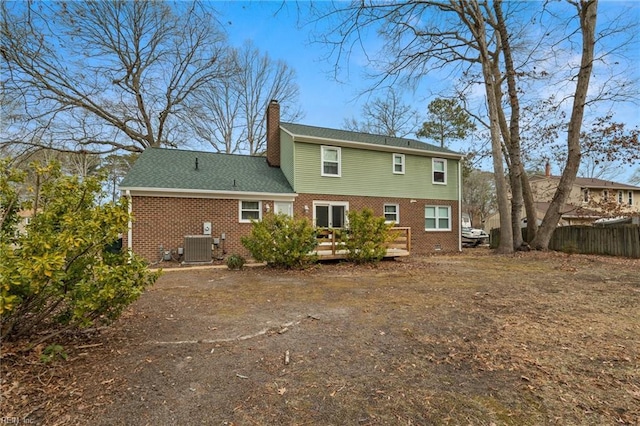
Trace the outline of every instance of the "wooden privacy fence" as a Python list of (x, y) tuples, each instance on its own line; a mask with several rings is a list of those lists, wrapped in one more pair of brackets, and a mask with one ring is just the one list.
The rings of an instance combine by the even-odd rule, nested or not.
[[(569, 226), (559, 227), (555, 229), (548, 247), (553, 250), (586, 254), (600, 254), (634, 258), (640, 258), (640, 225), (625, 225), (621, 226), (602, 227), (582, 226)], [(500, 229), (492, 229), (490, 235), (491, 240), (490, 244), (491, 248), (497, 248), (499, 241)], [(526, 242), (526, 229), (523, 229), (523, 237)]]

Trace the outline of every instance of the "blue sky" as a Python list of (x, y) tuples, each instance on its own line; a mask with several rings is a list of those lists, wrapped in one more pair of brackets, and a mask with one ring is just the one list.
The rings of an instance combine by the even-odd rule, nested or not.
[(321, 45), (310, 43), (310, 36), (308, 27), (300, 29), (298, 25), (298, 13), (296, 5), (277, 1), (236, 1), (232, 2), (212, 2), (213, 6), (221, 15), (220, 20), (224, 24), (232, 45), (240, 46), (245, 40), (250, 40), (263, 52), (268, 53), (271, 58), (283, 60), (296, 71), (300, 93), (299, 102), (306, 116), (301, 121), (306, 124), (324, 127), (341, 128), (345, 118), (356, 115), (360, 110), (360, 104), (354, 101), (358, 88), (364, 88), (363, 82), (351, 81), (347, 84), (338, 83), (328, 75), (332, 65), (321, 58), (326, 52)]
[[(349, 64), (350, 74), (340, 74), (342, 83), (335, 81), (331, 74), (333, 63), (322, 58), (328, 53), (325, 46), (311, 42), (311, 32), (314, 27), (300, 25), (307, 17), (298, 15), (299, 9), (305, 10), (306, 2), (258, 1), (216, 1), (210, 3), (220, 15), (220, 20), (225, 27), (231, 44), (239, 46), (246, 40), (250, 40), (263, 52), (268, 53), (271, 58), (284, 60), (287, 64), (296, 70), (300, 92), (299, 103), (305, 115), (299, 122), (311, 125), (334, 128), (341, 128), (345, 119), (353, 117), (359, 118), (362, 105), (370, 98), (358, 96), (373, 83), (361, 77), (364, 69), (356, 55)], [(426, 107), (436, 91), (448, 83), (434, 75), (429, 80), (425, 79), (421, 86), (422, 90), (414, 93), (403, 92), (405, 101), (419, 111), (426, 111)], [(605, 21), (609, 12), (616, 13), (620, 6), (632, 6), (632, 13), (639, 18), (635, 20), (640, 22), (640, 3), (601, 0), (599, 11), (599, 23)], [(637, 105), (616, 109), (616, 119), (632, 125), (640, 125), (640, 116)], [(640, 50), (634, 48), (627, 60), (636, 63), (636, 78), (640, 78)], [(622, 171), (623, 181), (630, 176), (636, 166), (625, 166)], [(460, 150), (462, 146), (454, 144), (450, 148)], [(370, 42), (374, 46), (379, 41), (373, 38)], [(322, 2), (316, 2), (317, 6), (322, 7)], [(373, 97), (381, 95), (373, 93)], [(555, 174), (561, 170), (554, 170)]]

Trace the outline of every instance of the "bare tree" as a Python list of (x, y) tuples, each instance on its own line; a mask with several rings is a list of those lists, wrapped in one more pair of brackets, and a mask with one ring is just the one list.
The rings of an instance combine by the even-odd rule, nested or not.
[(266, 118), (265, 114), (268, 103), (273, 99), (277, 99), (283, 105), (282, 114), (282, 121), (295, 121), (302, 117), (302, 112), (296, 104), (299, 93), (299, 89), (295, 81), (295, 71), (284, 62), (280, 60), (273, 60), (267, 54), (263, 54), (250, 42), (246, 42), (238, 52), (238, 66), (240, 70), (237, 83), (239, 91), (238, 95), (240, 100), (242, 123), (246, 130), (246, 136), (247, 149), (250, 155), (255, 155), (264, 152), (266, 148)]
[(550, 239), (561, 217), (561, 210), (569, 196), (571, 188), (577, 175), (581, 157), (580, 136), (589, 86), (593, 67), (596, 31), (596, 24), (598, 0), (582, 0), (578, 2), (569, 2), (575, 6), (580, 22), (579, 28), (582, 38), (582, 48), (581, 59), (574, 93), (573, 104), (567, 132), (567, 159), (556, 191), (548, 208), (537, 234), (531, 243), (533, 247), (540, 249), (547, 249)]
[(241, 103), (237, 88), (237, 81), (233, 78), (227, 78), (217, 82), (212, 82), (207, 85), (208, 89), (203, 91), (196, 96), (190, 111), (184, 118), (193, 130), (197, 138), (208, 143), (216, 152), (229, 153), (237, 153), (247, 148), (242, 145), (246, 132), (242, 129), (241, 110)]
[(491, 173), (473, 169), (465, 176), (465, 182), (463, 186), (463, 191), (462, 195), (463, 207), (472, 219), (479, 219), (482, 223), (489, 214), (493, 213), (496, 209), (495, 190), (493, 183), (494, 179)]
[(629, 183), (637, 185), (640, 185), (640, 167), (636, 168), (631, 177), (629, 180)]
[(185, 118), (193, 127), (198, 138), (207, 141), (217, 152), (234, 153), (247, 153), (251, 155), (259, 155), (265, 150), (266, 134), (265, 112), (269, 100), (276, 99), (283, 105), (282, 116), (283, 121), (294, 121), (300, 118), (302, 113), (297, 105), (299, 90), (295, 80), (295, 71), (284, 62), (272, 60), (269, 56), (260, 52), (252, 43), (247, 41), (240, 49), (231, 49), (230, 60), (235, 73), (220, 81), (212, 81), (202, 93), (198, 95), (194, 107)]
[(4, 135), (3, 142), (52, 147), (63, 150), (79, 150), (104, 153), (119, 150), (138, 152), (148, 147), (177, 145), (178, 140), (175, 134), (180, 125), (176, 117), (188, 107), (190, 98), (207, 84), (228, 75), (227, 63), (224, 59), (224, 36), (216, 27), (217, 22), (210, 12), (197, 3), (127, 2), (112, 0), (102, 0), (93, 2), (67, 2), (63, 3), (29, 2), (2, 3), (1, 29), (4, 90), (21, 94), (24, 101), (24, 126), (13, 125), (11, 136)]
[(345, 120), (343, 125), (344, 129), (365, 133), (382, 135), (403, 138), (409, 135), (415, 134), (418, 123), (418, 112), (409, 105), (403, 103), (402, 100), (396, 91), (389, 88), (384, 98), (378, 97), (364, 104), (361, 111), (361, 120), (359, 121), (354, 117)]
[(633, 165), (640, 161), (640, 128), (636, 127), (630, 129), (623, 123), (617, 123), (612, 120), (613, 116), (611, 114), (604, 117), (598, 117), (581, 135), (581, 145), (583, 154), (580, 171), (587, 172), (592, 176), (583, 175), (587, 177), (601, 177), (607, 174), (611, 177), (616, 176), (616, 167)]

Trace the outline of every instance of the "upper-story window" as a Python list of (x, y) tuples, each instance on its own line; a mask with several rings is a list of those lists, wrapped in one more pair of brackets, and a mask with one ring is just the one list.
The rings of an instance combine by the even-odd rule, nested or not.
[(603, 201), (607, 202), (609, 199), (609, 191), (606, 189), (605, 188), (602, 192), (602, 195)]
[(618, 193), (618, 203), (621, 204), (624, 202), (624, 192), (621, 190), (619, 190)]
[(341, 177), (341, 152), (340, 148), (336, 147), (322, 146), (321, 149), (322, 164), (321, 174), (322, 176)]
[(405, 172), (405, 155), (403, 154), (393, 154), (393, 173), (396, 174), (404, 174)]
[(628, 205), (632, 206), (633, 204), (633, 191), (629, 190), (631, 191), (628, 191)]
[(447, 180), (446, 172), (446, 168), (447, 164), (445, 159), (435, 159), (435, 157), (432, 161), (433, 169), (433, 177), (432, 182), (435, 184), (446, 184)]
[(585, 202), (589, 202), (590, 200), (590, 192), (588, 188), (584, 188), (583, 191), (583, 201)]

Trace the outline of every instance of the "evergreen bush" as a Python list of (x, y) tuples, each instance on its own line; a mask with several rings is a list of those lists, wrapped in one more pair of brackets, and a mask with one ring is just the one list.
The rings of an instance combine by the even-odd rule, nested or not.
[(38, 339), (38, 343), (69, 329), (78, 329), (112, 321), (149, 286), (154, 283), (159, 274), (148, 271), (146, 264), (134, 255), (124, 252), (108, 253), (104, 247), (111, 244), (127, 229), (129, 218), (126, 199), (113, 203), (98, 203), (102, 190), (102, 179), (89, 176), (81, 178), (64, 174), (57, 163), (42, 166), (34, 164), (32, 170), (36, 184), (28, 194), (17, 195), (25, 188), (17, 174), (1, 173), (0, 180), (3, 201), (21, 199), (19, 209), (32, 210), (33, 216), (24, 233), (17, 233), (15, 221), (2, 222), (0, 244), (0, 339), (13, 338)]
[(245, 258), (241, 256), (236, 254), (233, 254), (226, 258), (226, 264), (229, 270), (241, 270), (245, 264), (246, 262)]
[(251, 235), (240, 238), (243, 246), (248, 249), (254, 259), (261, 262), (265, 262), (271, 266), (289, 268), (303, 268), (317, 261), (317, 256), (310, 253), (317, 247), (316, 231), (309, 220), (305, 218), (294, 218), (287, 215), (270, 213), (265, 215), (261, 221), (253, 221)]
[(349, 225), (348, 232), (342, 238), (345, 247), (347, 251), (347, 258), (356, 263), (368, 263), (380, 261), (386, 253), (388, 244), (397, 237), (389, 230), (393, 227), (393, 223), (385, 223), (385, 217), (376, 217), (371, 209), (366, 208), (361, 211), (351, 210), (348, 214)]

